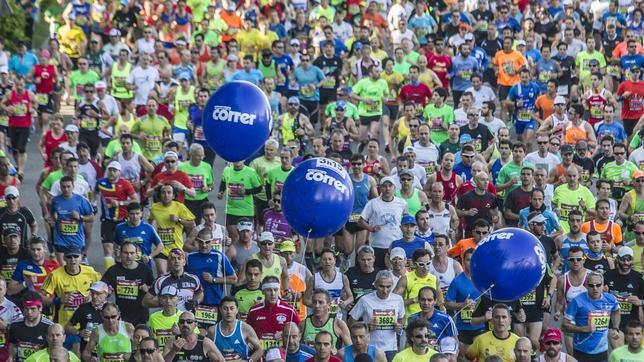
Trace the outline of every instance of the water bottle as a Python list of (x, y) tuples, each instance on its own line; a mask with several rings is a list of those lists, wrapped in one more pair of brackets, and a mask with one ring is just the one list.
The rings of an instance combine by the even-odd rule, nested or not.
[[(85, 330), (89, 332), (90, 334), (93, 331), (94, 327), (94, 323), (92, 322), (88, 322), (85, 328)], [(87, 342), (89, 341), (89, 337), (83, 339), (85, 340), (83, 341)]]

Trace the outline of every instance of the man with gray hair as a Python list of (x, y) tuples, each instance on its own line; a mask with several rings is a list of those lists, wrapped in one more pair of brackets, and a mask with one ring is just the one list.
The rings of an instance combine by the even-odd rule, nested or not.
[(391, 360), (398, 350), (397, 339), (397, 333), (401, 332), (403, 325), (405, 312), (404, 301), (400, 295), (392, 293), (393, 289), (393, 274), (388, 270), (380, 270), (376, 275), (374, 285), (376, 290), (361, 297), (349, 314), (349, 323), (350, 325), (356, 321), (361, 320), (369, 326), (370, 336), (370, 341), (376, 345), (376, 347), (383, 350), (388, 360)]
[(203, 161), (205, 155), (205, 151), (203, 146), (197, 143), (193, 143), (189, 149), (190, 161), (181, 163), (177, 168), (181, 171), (185, 172), (192, 182), (193, 187), (195, 191), (195, 195), (185, 194), (185, 205), (195, 216), (196, 225), (200, 223), (202, 218), (202, 206), (209, 202), (208, 197), (208, 193), (213, 189), (214, 179), (213, 171), (211, 165)]

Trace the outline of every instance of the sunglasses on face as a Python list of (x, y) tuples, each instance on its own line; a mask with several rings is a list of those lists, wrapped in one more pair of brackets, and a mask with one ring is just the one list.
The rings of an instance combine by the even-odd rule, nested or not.
[(152, 348), (149, 348), (145, 349), (140, 349), (141, 354), (152, 354), (157, 351), (155, 350), (157, 349)]
[(166, 160), (163, 162), (170, 164), (176, 163), (176, 160)]
[(472, 231), (475, 234), (482, 235), (486, 235), (490, 232), (488, 231), (483, 231), (476, 230)]
[(67, 255), (63, 257), (66, 259), (73, 259), (80, 258), (80, 255)]
[(601, 288), (603, 285), (603, 283), (588, 283), (588, 288)]
[(180, 319), (179, 322), (179, 324), (192, 324), (196, 321), (192, 319)]
[(583, 261), (583, 258), (582, 257), (574, 258), (576, 257), (571, 257), (567, 259), (572, 262), (579, 262)]

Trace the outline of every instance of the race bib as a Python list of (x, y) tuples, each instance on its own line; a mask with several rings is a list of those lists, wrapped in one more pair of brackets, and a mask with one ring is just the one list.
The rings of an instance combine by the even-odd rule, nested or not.
[(201, 175), (191, 175), (190, 178), (192, 182), (194, 190), (195, 189), (200, 189), (204, 187), (204, 177)]
[(275, 339), (275, 335), (271, 333), (265, 333), (260, 335), (260, 344), (264, 350), (267, 350), (274, 347), (279, 347), (281, 343), (281, 341), (277, 339)]
[(619, 301), (620, 313), (622, 315), (628, 315), (632, 312), (633, 308), (633, 304), (628, 302), (625, 300), (621, 301)]
[(524, 122), (529, 122), (532, 118), (532, 114), (530, 111), (530, 110), (524, 108), (518, 111), (517, 116), (518, 120)]
[(612, 65), (608, 65), (610, 66), (607, 66), (606, 70), (609, 75), (614, 76), (616, 77), (620, 75), (620, 71), (618, 66)]
[(373, 312), (372, 318), (373, 322), (378, 330), (392, 330), (395, 328), (396, 318), (395, 310), (387, 309), (384, 310), (376, 309)]
[(83, 118), (80, 123), (82, 129), (91, 130), (89, 131), (96, 130), (98, 125), (98, 124), (96, 120), (97, 119), (87, 118)]
[(0, 269), (0, 278), (5, 279), (3, 280), (7, 281), (11, 279), (16, 267), (15, 265), (3, 265)]
[(578, 207), (575, 205), (561, 204), (560, 209), (559, 216), (561, 220), (567, 221), (568, 219), (569, 214), (572, 210), (576, 210)]
[(0, 348), (3, 348), (5, 346), (6, 342), (6, 337), (5, 333), (0, 332)]
[(473, 313), (473, 309), (469, 308), (468, 308), (461, 310), (461, 318), (464, 323), (471, 323), (471, 321)]
[(9, 117), (5, 115), (0, 115), (0, 126), (8, 127), (8, 125)]
[(76, 222), (72, 220), (60, 220), (60, 232), (62, 235), (66, 235), (70, 236), (77, 235), (79, 230), (79, 224)]
[(520, 299), (521, 304), (524, 305), (531, 306), (536, 304), (536, 290), (532, 290), (532, 291)]
[(300, 90), (302, 97), (308, 98), (313, 97), (315, 93), (315, 87), (303, 86)]
[(331, 302), (331, 303), (329, 306), (329, 313), (331, 317), (332, 318), (333, 318), (337, 315), (340, 310), (337, 299)]
[(104, 362), (126, 362), (124, 357), (124, 353), (106, 353), (102, 355), (101, 361)]
[(470, 70), (463, 70), (461, 74), (461, 78), (465, 80), (470, 80), (470, 79), (472, 75), (472, 71)]
[(174, 243), (174, 229), (170, 228), (158, 228), (158, 233), (160, 238), (164, 245), (170, 245)]
[(173, 335), (171, 329), (157, 329), (155, 332), (155, 339), (156, 339), (159, 346), (159, 348), (163, 348), (167, 343), (168, 340), (172, 338)]
[(86, 297), (80, 293), (78, 292), (73, 292), (75, 293), (71, 293), (71, 297), (69, 299), (64, 305), (64, 309), (69, 311), (73, 311), (77, 309), (80, 305), (86, 302)]
[(326, 88), (335, 88), (336, 82), (336, 81), (335, 77), (331, 76), (329, 78), (328, 76), (323, 84), (323, 86)]
[(506, 62), (502, 64), (502, 68), (504, 72), (510, 76), (513, 76), (514, 74), (514, 66), (513, 62)]
[(48, 101), (48, 95), (46, 94), (40, 93), (36, 93), (35, 96), (37, 103), (42, 106), (47, 105)]
[(359, 213), (352, 213), (349, 221), (353, 223), (357, 223), (360, 218), (361, 218), (361, 214)]
[(432, 162), (431, 163), (424, 165), (424, 170), (425, 168), (426, 175), (430, 175), (434, 173), (436, 170), (436, 164)]
[(114, 80), (114, 86), (117, 87), (125, 87), (126, 85), (126, 77), (115, 77)]
[(598, 107), (591, 107), (590, 110), (590, 114), (592, 118), (598, 119), (602, 119), (604, 115), (603, 109)]
[(216, 324), (218, 317), (218, 311), (217, 307), (198, 305), (195, 310), (195, 317), (197, 321), (203, 324), (212, 325)]
[(440, 118), (430, 118), (431, 123), (433, 131), (434, 130), (443, 130), (443, 119), (442, 117)]
[(372, 113), (379, 112), (380, 112), (380, 101), (372, 101), (374, 102), (370, 104), (366, 104), (365, 102), (365, 106), (366, 112)]
[(204, 128), (200, 126), (196, 126), (194, 132), (194, 139), (199, 141), (203, 141), (206, 140), (205, 135), (203, 129)]
[(610, 318), (609, 312), (600, 310), (598, 311), (591, 311), (588, 317), (589, 323), (595, 326), (597, 331), (604, 331), (608, 329)]
[(152, 152), (156, 152), (161, 150), (161, 142), (159, 138), (157, 137), (152, 138), (154, 139), (147, 139), (146, 142), (146, 148), (147, 150)]
[(44, 347), (44, 345), (39, 345), (27, 342), (18, 342), (16, 346), (17, 346), (17, 355), (20, 360), (24, 361), (34, 353)]
[(138, 284), (136, 281), (122, 280), (117, 280), (116, 293), (118, 297), (125, 299), (137, 299), (139, 294)]
[(16, 116), (25, 116), (27, 113), (27, 108), (25, 105), (21, 104), (15, 104), (13, 108), (13, 114)]
[(549, 80), (550, 80), (551, 76), (551, 72), (549, 71), (543, 71), (539, 73), (539, 80), (540, 82), (545, 83)]
[(243, 184), (229, 184), (228, 187), (228, 194), (229, 198), (234, 199), (242, 199), (244, 198), (244, 194), (242, 194), (241, 190), (245, 188)]

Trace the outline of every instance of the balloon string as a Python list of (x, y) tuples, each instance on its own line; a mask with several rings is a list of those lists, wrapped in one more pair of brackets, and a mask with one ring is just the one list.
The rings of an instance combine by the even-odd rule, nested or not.
[[(306, 249), (310, 236), (310, 235), (313, 230), (314, 229), (310, 228), (306, 236), (302, 250), (306, 255)], [(297, 313), (295, 306), (296, 305), (298, 301), (296, 300), (295, 299), (293, 305), (294, 313), (292, 313), (290, 318), (289, 323), (291, 323), (295, 314), (296, 313)], [(288, 338), (287, 336), (287, 341), (286, 345), (287, 347), (290, 342), (291, 337), (290, 338), (290, 332)], [(304, 259), (301, 261), (305, 261)], [(303, 299), (304, 295), (302, 295)], [(303, 293), (306, 292), (305, 290)]]
[[(490, 287), (485, 290), (476, 298), (472, 301), (474, 302), (478, 301), (481, 297), (491, 291), (491, 290), (494, 286), (494, 284), (491, 284)], [(460, 309), (454, 314), (454, 318), (461, 314), (462, 311), (469, 308), (469, 307), (470, 306), (466, 305)], [(447, 323), (443, 328), (440, 333), (436, 336), (437, 340), (440, 340), (440, 337), (451, 323)], [(491, 300), (491, 292), (489, 296)]]
[[(226, 256), (226, 239), (227, 235), (229, 238), (227, 227), (227, 211), (229, 195), (228, 194), (228, 188), (227, 184), (224, 193), (224, 229), (225, 233), (224, 238), (222, 241), (222, 250), (223, 256), (221, 259), (221, 264), (223, 279), (223, 295), (228, 297), (224, 260)], [(226, 166), (231, 167), (233, 163), (227, 162)], [(223, 178), (223, 172), (222, 175)]]

